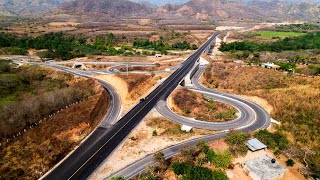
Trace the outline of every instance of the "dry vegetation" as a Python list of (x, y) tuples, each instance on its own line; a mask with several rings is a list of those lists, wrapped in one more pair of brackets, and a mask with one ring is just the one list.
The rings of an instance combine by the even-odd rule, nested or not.
[(95, 87), (95, 95), (90, 97), (90, 98), (61, 112), (34, 128), (29, 130), (14, 141), (1, 147), (0, 155), (1, 159), (0, 164), (0, 179), (36, 179), (40, 177), (62, 159), (91, 132), (104, 116), (108, 107), (109, 97), (101, 86), (87, 81), (80, 80), (80, 82), (73, 83), (79, 87), (91, 85)]
[[(277, 71), (256, 67), (250, 67), (236, 68), (226, 64), (220, 63), (214, 63), (208, 68), (203, 77), (203, 83), (212, 88), (217, 88), (221, 90), (243, 95), (257, 96), (266, 99), (273, 107), (272, 117), (282, 123), (277, 131), (284, 131), (291, 142), (291, 146), (287, 148), (285, 152), (287, 156), (296, 158), (308, 166), (308, 170), (311, 170), (313, 174), (319, 174), (320, 150), (319, 140), (320, 126), (320, 80), (319, 76), (313, 77), (304, 77)], [(304, 169), (304, 174), (309, 174)]]
[(185, 139), (197, 136), (202, 135), (214, 134), (214, 131), (199, 129), (194, 128), (191, 132), (187, 133), (188, 132), (181, 131), (181, 125), (166, 118), (161, 116), (162, 117), (156, 117), (150, 118), (146, 120), (146, 124), (147, 126), (155, 129), (157, 133), (157, 136), (162, 136), (175, 140), (185, 140)]
[(143, 95), (150, 90), (150, 88), (154, 86), (156, 83), (156, 77), (154, 77), (150, 75), (134, 74), (130, 74), (132, 75), (116, 75), (120, 78), (126, 82), (128, 86), (128, 98), (132, 100), (135, 100), (139, 98)]
[(198, 120), (213, 122), (221, 122), (235, 119), (237, 110), (234, 108), (224, 103), (218, 102), (204, 96), (198, 93), (185, 89), (178, 89), (174, 94), (172, 98), (174, 105), (173, 109), (180, 114), (188, 117), (192, 117)]

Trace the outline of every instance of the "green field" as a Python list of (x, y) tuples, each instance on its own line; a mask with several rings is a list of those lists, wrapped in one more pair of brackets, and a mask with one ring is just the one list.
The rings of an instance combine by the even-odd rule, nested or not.
[(262, 38), (266, 38), (268, 39), (277, 37), (281, 38), (292, 37), (297, 36), (301, 36), (305, 35), (305, 33), (297, 32), (288, 32), (272, 31), (259, 31), (256, 33), (260, 35), (258, 36)]

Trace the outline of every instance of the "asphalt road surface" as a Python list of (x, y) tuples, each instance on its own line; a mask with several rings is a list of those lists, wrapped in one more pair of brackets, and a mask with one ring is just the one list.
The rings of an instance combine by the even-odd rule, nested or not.
[[(217, 134), (210, 135), (183, 142), (166, 148), (161, 151), (165, 154), (165, 158), (167, 159), (179, 153), (182, 148), (186, 146), (195, 146), (200, 140), (209, 141), (222, 138), (226, 136), (229, 130), (225, 130), (229, 127), (239, 131), (246, 132), (251, 132), (260, 129), (264, 129), (269, 127), (271, 120), (269, 115), (263, 108), (256, 104), (237, 96), (213, 90), (206, 88), (201, 86), (198, 81), (200, 77), (205, 69), (205, 67), (201, 67), (192, 78), (192, 82), (194, 86), (193, 90), (201, 90), (201, 92), (216, 99), (219, 98), (224, 97), (226, 98), (218, 99), (238, 108), (242, 107), (251, 109), (246, 115), (242, 114), (240, 119), (248, 119), (249, 125), (246, 121), (242, 122), (242, 120), (233, 120), (235, 121), (239, 121), (240, 124), (229, 125), (225, 123), (220, 123), (222, 128), (220, 128), (218, 124), (202, 124), (199, 128), (212, 129), (210, 128), (206, 128), (202, 125), (212, 126), (214, 130), (215, 129), (219, 129), (224, 130)], [(155, 164), (153, 160), (153, 154), (149, 154), (143, 158), (131, 164), (119, 171), (113, 174), (111, 177), (124, 177), (125, 179), (129, 179), (142, 173), (145, 171), (145, 167)], [(171, 114), (168, 110), (164, 110), (165, 113), (170, 113), (164, 115), (173, 120), (181, 123), (189, 120), (189, 124), (194, 127), (200, 125), (191, 120), (185, 117), (182, 121), (180, 117)], [(159, 110), (159, 106), (162, 107), (166, 100), (165, 96), (159, 104), (158, 102), (157, 109)], [(239, 112), (244, 113), (243, 110)]]
[(50, 172), (44, 179), (56, 180), (57, 179), (86, 179), (104, 160), (127, 136), (157, 103), (160, 99), (160, 98), (168, 96), (176, 87), (183, 78), (191, 69), (202, 53), (207, 50), (219, 33), (215, 33), (206, 43), (186, 60), (182, 63), (181, 67), (174, 72), (160, 85), (145, 98), (145, 100), (139, 103), (113, 126), (109, 128), (103, 128), (99, 127), (88, 139), (57, 167)]
[(240, 116), (234, 120), (223, 122), (209, 122), (197, 120), (193, 118), (190, 118), (179, 115), (171, 110), (167, 105), (166, 98), (158, 102), (156, 108), (160, 114), (178, 123), (193, 127), (202, 129), (215, 130), (220, 130), (220, 131), (239, 128), (240, 127), (249, 126), (259, 119), (266, 119), (270, 118), (269, 114), (262, 108), (256, 104), (241, 98), (237, 96), (213, 90), (206, 88), (199, 84), (199, 79), (206, 67), (202, 65), (192, 78), (193, 87), (185, 87), (191, 90), (198, 92), (204, 95), (209, 98), (228, 104), (234, 107), (238, 110)]

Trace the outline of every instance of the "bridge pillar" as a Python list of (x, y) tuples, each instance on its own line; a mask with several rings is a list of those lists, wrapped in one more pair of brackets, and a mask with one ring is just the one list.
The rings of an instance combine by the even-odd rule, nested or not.
[(181, 82), (180, 84), (183, 86), (187, 87), (188, 86), (193, 86), (192, 83), (191, 79), (196, 72), (199, 68), (200, 63), (198, 62), (196, 62), (191, 70), (185, 77)]

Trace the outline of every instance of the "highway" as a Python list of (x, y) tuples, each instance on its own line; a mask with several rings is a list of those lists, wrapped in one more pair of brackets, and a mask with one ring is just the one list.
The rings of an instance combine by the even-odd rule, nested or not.
[(108, 128), (99, 127), (88, 139), (67, 158), (47, 175), (44, 179), (56, 180), (57, 179), (86, 179), (108, 156), (127, 136), (146, 115), (158, 102), (161, 98), (166, 97), (175, 89), (183, 78), (191, 69), (202, 53), (208, 49), (212, 42), (219, 33), (215, 33), (206, 43), (186, 60), (182, 63), (181, 67), (174, 72), (160, 85), (146, 97), (144, 101), (139, 103), (116, 123), (112, 127)]
[[(235, 120), (230, 124), (226, 122), (221, 123), (217, 123), (197, 122), (191, 119), (180, 116), (177, 115), (170, 110), (163, 109), (164, 106), (166, 106), (166, 96), (157, 104), (157, 108), (160, 113), (174, 121), (181, 123), (185, 123), (194, 127), (196, 126), (199, 128), (221, 130), (219, 133), (212, 135), (201, 137), (180, 143), (176, 145), (170, 146), (162, 150), (161, 151), (165, 154), (165, 158), (169, 158), (179, 153), (182, 148), (186, 146), (195, 146), (200, 140), (209, 141), (222, 138), (226, 136), (230, 128), (234, 128), (236, 130), (244, 132), (251, 132), (260, 129), (264, 129), (268, 128), (271, 122), (270, 116), (263, 108), (256, 104), (252, 102), (246, 100), (238, 96), (225, 93), (203, 87), (199, 82), (200, 77), (206, 68), (201, 66), (192, 79), (193, 87), (192, 89), (197, 91), (217, 100), (227, 103), (237, 108), (242, 113), (240, 117)], [(119, 171), (115, 173), (109, 177), (124, 177), (125, 179), (129, 179), (144, 172), (146, 165), (154, 165), (153, 154), (149, 154), (143, 158), (131, 164)]]

